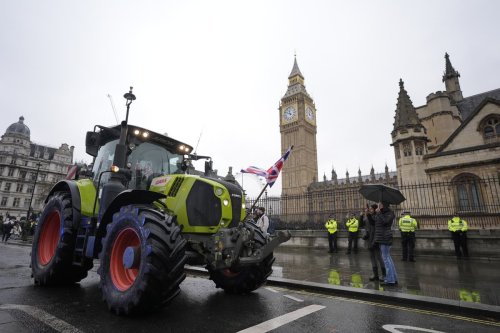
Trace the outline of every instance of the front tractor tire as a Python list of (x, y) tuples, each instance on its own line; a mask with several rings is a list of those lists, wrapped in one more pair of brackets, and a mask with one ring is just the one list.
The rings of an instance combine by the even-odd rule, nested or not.
[[(244, 294), (249, 293), (257, 289), (265, 283), (272, 272), (272, 265), (275, 260), (274, 256), (272, 253), (261, 262), (257, 264), (246, 266), (222, 269), (214, 269), (209, 266), (207, 266), (210, 275), (210, 279), (214, 282), (217, 288), (222, 288), (226, 293), (233, 294)], [(253, 230), (254, 235), (253, 240), (256, 248), (259, 248), (265, 245), (267, 241), (261, 230), (252, 222), (245, 222), (245, 227), (248, 229)]]
[(175, 222), (175, 218), (164, 214), (149, 206), (137, 205), (130, 205), (121, 208), (119, 212), (114, 214), (112, 223), (108, 225), (101, 252), (99, 256), (101, 264), (98, 270), (100, 277), (100, 286), (103, 298), (109, 309), (117, 314), (123, 314), (127, 315), (146, 312), (160, 308), (179, 293), (179, 285), (185, 279), (184, 265), (187, 259), (185, 254), (186, 240), (182, 238), (179, 227)]
[(74, 250), (78, 225), (73, 220), (72, 198), (70, 192), (55, 192), (49, 199), (40, 217), (34, 236), (31, 255), (31, 262), (32, 274), (35, 284), (40, 286), (70, 284), (78, 282), (87, 276), (87, 272), (92, 266), (92, 259), (84, 259), (82, 265), (73, 265)]

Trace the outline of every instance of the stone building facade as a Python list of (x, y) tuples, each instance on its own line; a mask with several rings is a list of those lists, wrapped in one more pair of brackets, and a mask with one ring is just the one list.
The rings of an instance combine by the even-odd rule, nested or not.
[[(425, 105), (414, 107), (401, 79), (392, 135), (392, 139), (396, 160), (399, 186), (436, 183), (446, 183), (451, 185), (437, 193), (433, 193), (434, 205), (441, 206), (452, 206), (454, 211), (489, 213), (485, 207), (500, 203), (499, 194), (491, 188), (500, 174), (500, 88), (464, 98), (459, 81), (460, 74), (453, 68), (448, 54), (445, 54), (445, 69), (442, 80), (445, 84), (445, 90), (429, 94)], [(418, 204), (410, 201), (404, 204), (412, 207)]]
[(1, 138), (0, 145), (0, 216), (5, 219), (7, 215), (19, 219), (28, 215), (28, 209), (32, 213), (39, 213), (43, 207), (44, 201), (51, 187), (58, 181), (65, 178), (69, 167), (73, 162), (73, 148), (64, 143), (59, 148), (55, 148), (34, 143), (30, 138), (30, 129), (24, 122), (24, 117), (21, 116), (18, 122), (11, 124)]

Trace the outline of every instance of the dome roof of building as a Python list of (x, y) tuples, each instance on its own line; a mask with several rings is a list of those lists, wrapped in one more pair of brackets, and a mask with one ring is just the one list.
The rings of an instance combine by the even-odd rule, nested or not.
[(18, 122), (11, 124), (7, 129), (5, 134), (20, 134), (25, 136), (29, 138), (30, 136), (30, 131), (29, 127), (24, 124), (24, 118), (25, 117), (21, 116)]

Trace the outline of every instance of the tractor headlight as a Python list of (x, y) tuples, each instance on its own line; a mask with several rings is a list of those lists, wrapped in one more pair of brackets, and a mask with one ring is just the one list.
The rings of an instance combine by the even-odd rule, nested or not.
[(225, 199), (223, 201), (223, 205), (227, 207), (229, 204), (229, 200)]
[(224, 193), (224, 190), (221, 188), (217, 187), (215, 190), (215, 195), (220, 196)]

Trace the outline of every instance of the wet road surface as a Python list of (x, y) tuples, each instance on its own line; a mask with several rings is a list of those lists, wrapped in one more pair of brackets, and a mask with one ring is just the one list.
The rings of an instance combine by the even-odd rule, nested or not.
[[(146, 316), (129, 318), (116, 316), (108, 311), (101, 299), (95, 267), (81, 284), (69, 287), (51, 288), (33, 288), (30, 272), (28, 255), (31, 248), (0, 244), (0, 332), (222, 332), (310, 332), (499, 332), (500, 322), (488, 318), (459, 315), (442, 311), (431, 311), (415, 307), (327, 295), (317, 293), (267, 286), (245, 296), (228, 295), (214, 287), (214, 283), (203, 277), (188, 277), (181, 285), (182, 292), (166, 308)], [(289, 266), (282, 265), (281, 274), (286, 275)], [(341, 270), (341, 280), (348, 277), (346, 271)], [(320, 278), (324, 273), (316, 273), (314, 278)], [(284, 260), (278, 253), (278, 263)]]

